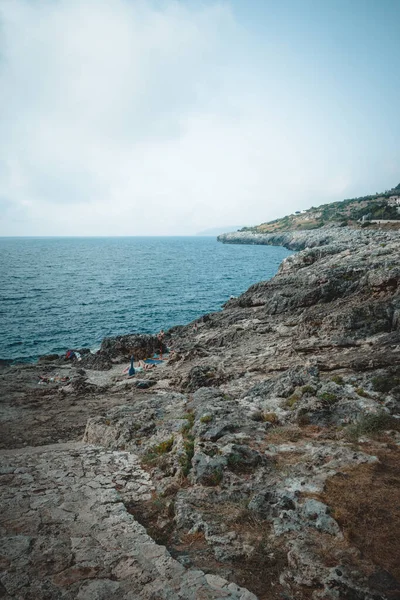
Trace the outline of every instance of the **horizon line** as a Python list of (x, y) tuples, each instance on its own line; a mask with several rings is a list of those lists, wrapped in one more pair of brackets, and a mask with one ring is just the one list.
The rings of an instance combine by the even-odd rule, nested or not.
[(149, 237), (216, 237), (220, 234), (211, 234), (207, 235), (203, 234), (150, 234), (148, 235), (0, 235), (0, 239), (25, 239), (29, 238), (30, 239), (57, 238), (126, 238), (132, 238), (136, 237), (140, 238)]

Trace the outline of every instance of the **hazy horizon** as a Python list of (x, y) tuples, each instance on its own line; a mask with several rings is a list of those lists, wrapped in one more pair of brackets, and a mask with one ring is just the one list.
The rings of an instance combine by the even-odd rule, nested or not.
[[(214, 237), (210, 235), (196, 233), (191, 234), (168, 234), (146, 235), (139, 235), (141, 234), (133, 235), (67, 235), (15, 235), (0, 235), (0, 239), (4, 239), (35, 238), (39, 239), (44, 238), (52, 238), (56, 239), (61, 238), (116, 238), (123, 237), (127, 238), (132, 237), (146, 237), (144, 238), (153, 237)], [(217, 238), (217, 235), (213, 236)]]
[(146, 0), (2, 0), (0, 14), (0, 237), (78, 237), (189, 236), (233, 222), (254, 225), (321, 204), (388, 190), (400, 181), (400, 119), (397, 105), (400, 88), (400, 40), (397, 30), (400, 19), (400, 2), (396, 0), (325, 0), (247, 0), (206, 1)]

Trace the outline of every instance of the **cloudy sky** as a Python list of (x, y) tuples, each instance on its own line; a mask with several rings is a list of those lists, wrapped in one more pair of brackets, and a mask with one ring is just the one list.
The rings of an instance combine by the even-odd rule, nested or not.
[(257, 224), (313, 205), (388, 189), (400, 182), (400, 35), (400, 0), (0, 0), (0, 235), (189, 235), (211, 227)]

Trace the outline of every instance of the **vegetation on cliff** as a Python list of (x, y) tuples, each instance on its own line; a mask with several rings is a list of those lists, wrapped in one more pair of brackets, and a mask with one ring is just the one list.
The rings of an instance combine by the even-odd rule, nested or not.
[(283, 231), (316, 229), (329, 224), (333, 224), (345, 226), (354, 224), (362, 219), (367, 220), (396, 220), (400, 218), (398, 206), (392, 204), (389, 200), (392, 196), (400, 196), (400, 182), (396, 187), (382, 193), (344, 200), (310, 208), (281, 218), (252, 227), (245, 227), (239, 230), (243, 232), (266, 233), (274, 233)]

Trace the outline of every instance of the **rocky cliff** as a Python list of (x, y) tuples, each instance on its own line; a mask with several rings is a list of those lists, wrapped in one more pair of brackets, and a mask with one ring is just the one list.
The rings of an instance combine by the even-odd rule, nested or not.
[[(400, 476), (399, 469), (400, 447), (400, 247), (398, 233), (334, 228), (261, 237), (264, 242), (304, 250), (285, 259), (273, 280), (255, 284), (240, 297), (228, 301), (223, 310), (167, 332), (168, 362), (130, 379), (122, 373), (127, 351), (158, 343), (133, 337), (108, 339), (96, 356), (70, 366), (59, 360), (46, 365), (47, 372), (70, 377), (39, 387), (36, 382), (44, 364), (2, 371), (2, 412), (7, 431), (2, 456), (3, 503), (0, 589), (4, 598), (164, 598), (312, 599), (385, 600), (400, 598)], [(246, 232), (223, 236), (224, 242), (260, 243)], [(85, 427), (83, 442), (75, 441)]]

